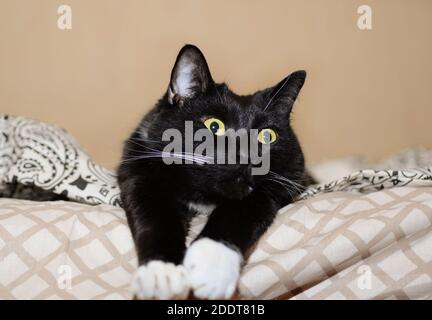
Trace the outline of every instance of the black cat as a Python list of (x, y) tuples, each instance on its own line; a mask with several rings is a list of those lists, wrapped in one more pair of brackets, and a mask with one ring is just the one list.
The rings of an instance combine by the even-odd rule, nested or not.
[[(196, 46), (186, 45), (180, 50), (171, 75), (171, 79), (167, 92), (146, 116), (125, 143), (122, 161), (118, 170), (118, 179), (121, 190), (121, 198), (134, 239), (139, 260), (139, 267), (132, 284), (136, 297), (162, 299), (185, 298), (191, 288), (196, 297), (208, 299), (230, 298), (235, 291), (244, 255), (271, 224), (278, 210), (293, 201), (304, 187), (307, 177), (304, 167), (304, 159), (300, 145), (290, 125), (290, 114), (295, 100), (304, 83), (307, 74), (303, 71), (294, 72), (275, 86), (246, 96), (235, 95), (224, 83), (214, 83), (203, 54)], [(174, 128), (185, 134), (185, 121), (192, 121), (195, 130), (206, 128), (221, 138), (228, 129), (258, 129), (258, 143), (270, 146), (270, 171), (264, 175), (252, 175), (253, 164), (219, 164), (206, 161), (224, 150), (215, 149), (214, 153), (197, 156), (196, 161), (185, 163), (195, 155), (184, 152), (172, 156), (184, 160), (184, 164), (166, 164), (163, 160), (166, 153), (162, 150), (169, 144), (161, 138), (165, 131)], [(208, 221), (197, 239), (186, 249), (185, 241), (191, 217), (199, 213), (209, 213)]]

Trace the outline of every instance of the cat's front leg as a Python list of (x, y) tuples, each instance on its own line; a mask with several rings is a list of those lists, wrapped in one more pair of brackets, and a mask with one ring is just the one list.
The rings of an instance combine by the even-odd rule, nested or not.
[(188, 273), (189, 281), (196, 297), (203, 299), (230, 299), (235, 292), (240, 275), (244, 254), (258, 239), (265, 231), (272, 222), (276, 213), (279, 208), (272, 199), (261, 193), (256, 193), (243, 200), (227, 202), (214, 210), (200, 235), (187, 249), (183, 263)]
[(133, 190), (125, 196), (132, 197), (124, 201), (129, 224), (132, 231), (138, 257), (139, 267), (133, 277), (131, 286), (135, 297), (139, 299), (183, 299), (187, 298), (189, 291), (186, 269), (181, 264), (185, 250), (185, 241), (187, 230), (188, 221), (184, 207), (174, 201), (150, 196), (143, 196), (141, 191), (138, 196)]

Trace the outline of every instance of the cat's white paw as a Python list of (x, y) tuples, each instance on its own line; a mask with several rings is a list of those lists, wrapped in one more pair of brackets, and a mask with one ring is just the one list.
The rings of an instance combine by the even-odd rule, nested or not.
[(160, 300), (173, 299), (183, 299), (187, 298), (189, 291), (189, 287), (185, 268), (183, 266), (156, 260), (155, 260), (139, 267), (134, 276), (132, 282), (132, 289), (137, 299), (156, 299)]
[(242, 260), (242, 255), (234, 249), (230, 248), (222, 243), (206, 238), (202, 238), (191, 244), (186, 253), (183, 263), (188, 273), (189, 284), (193, 290), (196, 297), (203, 299), (227, 299), (231, 298), (235, 291), (239, 277)]

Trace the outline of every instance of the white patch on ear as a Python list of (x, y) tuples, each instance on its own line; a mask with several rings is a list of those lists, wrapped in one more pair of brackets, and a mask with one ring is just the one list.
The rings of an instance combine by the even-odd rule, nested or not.
[(172, 81), (172, 89), (170, 85), (168, 97), (170, 103), (172, 103), (175, 95), (177, 95), (183, 98), (192, 96), (191, 88), (196, 84), (193, 83), (194, 79), (194, 75), (193, 74), (196, 66), (187, 59), (183, 58), (179, 62), (176, 70), (175, 77)]
[(227, 299), (231, 298), (235, 291), (240, 274), (240, 270), (242, 261), (242, 255), (237, 251), (220, 242), (215, 241), (208, 238), (202, 238), (191, 244), (187, 250), (183, 263), (188, 273), (189, 283), (194, 292), (195, 296), (202, 299)]
[(172, 263), (168, 263), (157, 260), (153, 260), (146, 264), (139, 267), (134, 276), (132, 282), (132, 290), (137, 299), (156, 299), (160, 300), (173, 299), (183, 299), (187, 298), (189, 291), (189, 287), (185, 268), (181, 265), (177, 266)]
[(216, 205), (212, 204), (204, 204), (196, 202), (189, 202), (188, 204), (188, 208), (191, 210), (203, 215), (207, 215), (211, 214), (216, 207)]
[(176, 83), (178, 89), (177, 91), (180, 96), (185, 97), (183, 96), (188, 96), (190, 93), (190, 89), (192, 85), (193, 77), (193, 71), (194, 67), (191, 63), (185, 62), (184, 62), (180, 64), (176, 80), (175, 81), (175, 85)]

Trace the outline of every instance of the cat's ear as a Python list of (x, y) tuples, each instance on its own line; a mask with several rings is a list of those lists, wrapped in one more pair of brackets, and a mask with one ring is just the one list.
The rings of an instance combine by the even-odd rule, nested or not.
[(190, 99), (201, 93), (205, 93), (209, 86), (213, 84), (213, 80), (210, 73), (207, 63), (203, 54), (196, 46), (190, 45), (186, 45), (180, 50), (171, 74), (171, 78), (168, 90), (168, 100), (170, 104), (182, 105), (185, 99)]
[(291, 74), (284, 79), (275, 86), (266, 90), (265, 89), (266, 102), (265, 109), (269, 108), (274, 105), (282, 106), (289, 109), (286, 111), (291, 111), (293, 105), (300, 91), (304, 84), (306, 77), (306, 72), (302, 69)]

